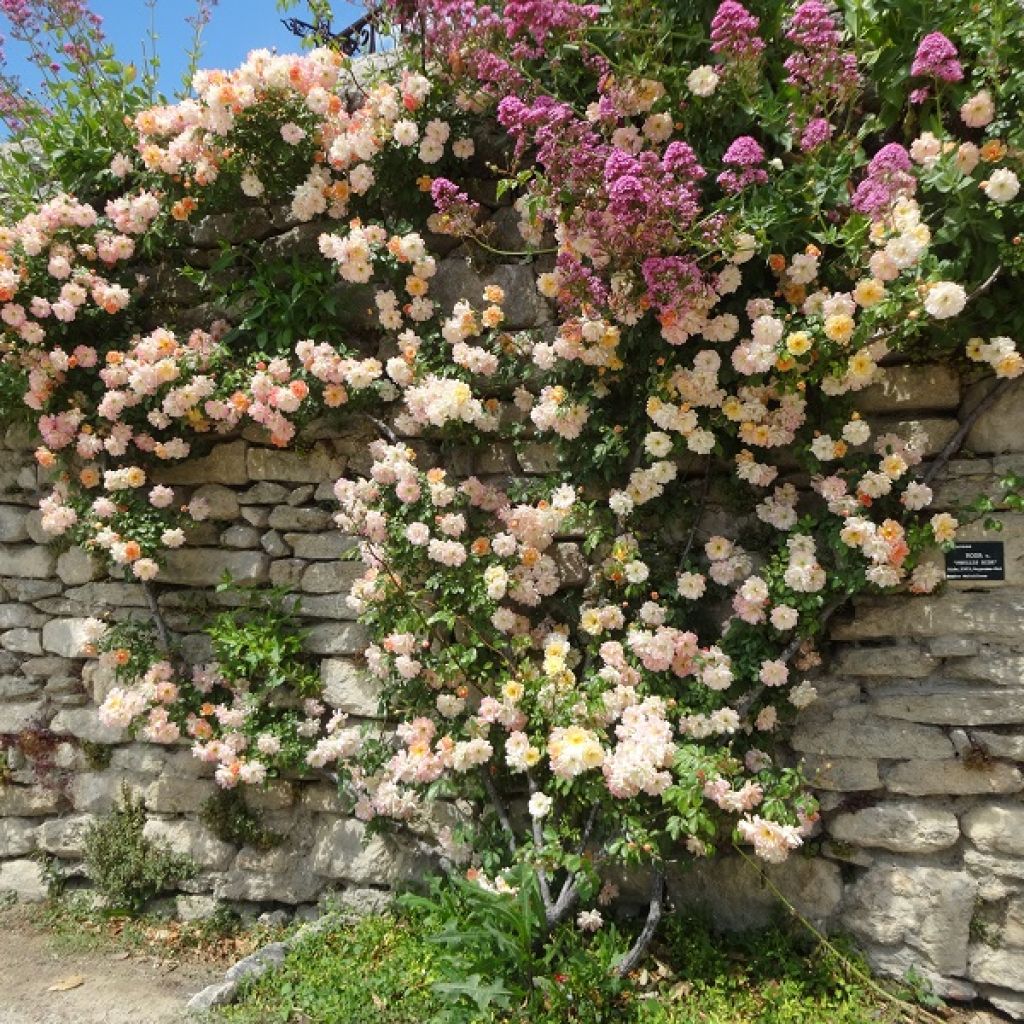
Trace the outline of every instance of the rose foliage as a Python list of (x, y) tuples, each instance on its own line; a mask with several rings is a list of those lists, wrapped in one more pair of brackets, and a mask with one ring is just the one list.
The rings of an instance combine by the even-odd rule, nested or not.
[[(1020, 258), (1024, 25), (1014, 0), (935, 5), (848, 3), (673, 5), (402, 0), (391, 13), (406, 29), (402, 50), (356, 83), (349, 61), (323, 48), (295, 57), (255, 51), (237, 71), (199, 71), (191, 98), (134, 115), (134, 147), (113, 159), (105, 204), (58, 193), (0, 233), (4, 392), (28, 410), (55, 487), (43, 503), (43, 526), (104, 556), (114, 570), (147, 583), (205, 509), (158, 480), (161, 468), (199, 454), (210, 439), (262, 427), (273, 444), (289, 446), (312, 417), (369, 415), (381, 427), (367, 475), (337, 481), (338, 527), (357, 538), (366, 570), (349, 598), (374, 637), (365, 655), (397, 733), (371, 734), (308, 697), (282, 741), (245, 674), (212, 664), (189, 673), (155, 653), (109, 696), (101, 715), (164, 743), (188, 736), (225, 785), (260, 781), (296, 761), (335, 773), (364, 821), (423, 820), (435, 799), (468, 795), (484, 807), (474, 826), (440, 831), (441, 846), (490, 888), (516, 863), (534, 868), (548, 919), (598, 928), (616, 864), (647, 865), (656, 920), (666, 868), (739, 842), (770, 863), (801, 847), (814, 826), (817, 807), (778, 742), (798, 710), (815, 700), (816, 642), (831, 611), (855, 593), (931, 592), (943, 578), (934, 553), (954, 537), (956, 519), (930, 510), (926, 436), (873, 429), (856, 404), (887, 359), (944, 361), (983, 378), (1021, 375)], [(316, 259), (371, 308), (373, 323), (268, 349), (248, 328), (221, 321), (187, 332), (151, 321), (133, 294), (136, 257), (174, 250), (202, 214), (282, 202), (297, 222), (329, 218)], [(512, 257), (536, 269), (551, 328), (515, 330), (500, 285), (479, 285), (445, 308), (431, 297), (439, 253), (458, 241), (483, 268), (501, 247), (483, 221), (484, 178), (512, 208), (523, 244)], [(513, 443), (523, 462), (554, 445), (552, 471), (457, 478), (431, 450)]]

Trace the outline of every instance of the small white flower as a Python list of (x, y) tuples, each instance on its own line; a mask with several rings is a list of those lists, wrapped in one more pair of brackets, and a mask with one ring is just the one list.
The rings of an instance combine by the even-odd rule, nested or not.
[(707, 65), (702, 65), (693, 70), (688, 76), (686, 82), (688, 88), (695, 96), (706, 97), (712, 95), (715, 91), (719, 82), (719, 77), (712, 67)]
[(925, 310), (936, 319), (946, 319), (957, 315), (963, 310), (966, 304), (966, 293), (963, 287), (953, 282), (943, 281), (935, 284), (930, 288), (924, 302)]
[(542, 792), (536, 792), (530, 797), (528, 808), (530, 815), (536, 819), (540, 819), (546, 816), (551, 810), (553, 803), (552, 798)]
[(1020, 190), (1020, 183), (1016, 174), (1008, 168), (1000, 168), (993, 172), (989, 177), (988, 181), (981, 186), (987, 196), (991, 201), (1002, 204), (1010, 202), (1016, 198)]

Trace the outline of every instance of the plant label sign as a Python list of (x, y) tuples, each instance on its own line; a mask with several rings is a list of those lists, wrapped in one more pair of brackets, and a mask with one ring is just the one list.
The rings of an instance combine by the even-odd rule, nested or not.
[(1004, 543), (1000, 541), (964, 541), (955, 543), (952, 549), (946, 553), (946, 580), (979, 580), (1000, 581), (1005, 579)]

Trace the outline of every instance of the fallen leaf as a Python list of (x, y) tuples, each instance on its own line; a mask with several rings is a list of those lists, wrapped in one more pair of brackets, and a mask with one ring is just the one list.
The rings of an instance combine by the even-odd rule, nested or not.
[(62, 992), (74, 989), (83, 985), (86, 980), (86, 976), (82, 975), (70, 975), (56, 982), (46, 990), (50, 992)]

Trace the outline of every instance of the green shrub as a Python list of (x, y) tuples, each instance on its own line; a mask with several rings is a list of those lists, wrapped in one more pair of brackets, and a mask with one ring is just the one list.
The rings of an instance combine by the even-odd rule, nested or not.
[(106, 817), (89, 828), (85, 838), (85, 862), (88, 874), (110, 909), (139, 912), (148, 901), (177, 882), (193, 876), (198, 869), (190, 858), (175, 854), (164, 844), (154, 842), (144, 835), (146, 816), (141, 798), (136, 800), (127, 784), (122, 785), (120, 804)]
[(246, 802), (243, 793), (237, 789), (218, 791), (204, 803), (201, 812), (201, 820), (217, 838), (225, 842), (241, 845), (246, 844), (261, 850), (268, 850), (280, 844), (283, 838), (281, 834), (266, 827), (260, 814)]

